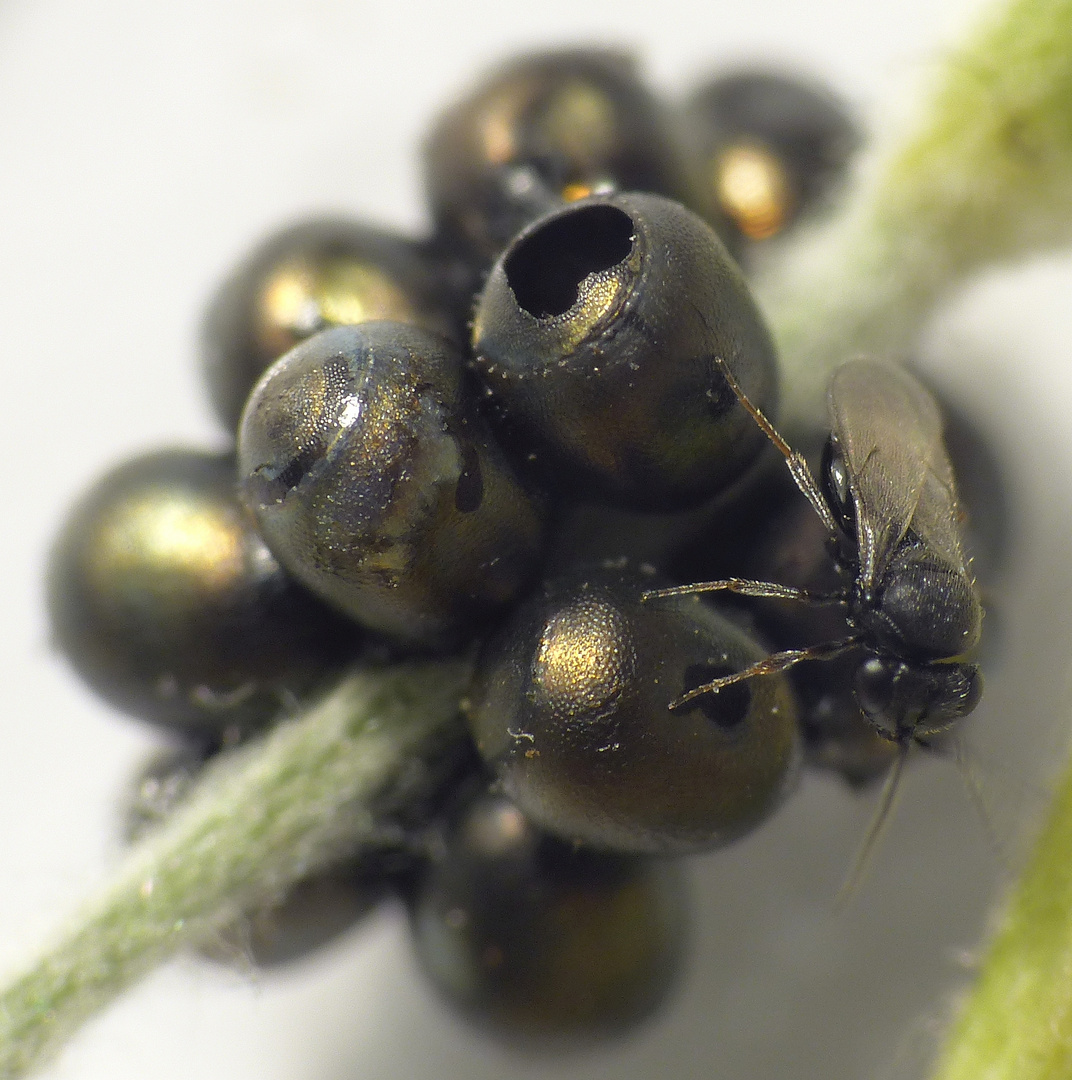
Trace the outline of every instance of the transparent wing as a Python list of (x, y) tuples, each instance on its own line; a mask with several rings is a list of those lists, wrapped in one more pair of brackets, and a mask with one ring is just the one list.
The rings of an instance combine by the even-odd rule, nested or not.
[(854, 360), (837, 369), (830, 383), (828, 401), (832, 431), (842, 451), (855, 503), (862, 581), (867, 586), (880, 578), (887, 561), (910, 527), (937, 555), (958, 568), (965, 568), (952, 468), (942, 440), (942, 416), (933, 398), (912, 376), (899, 367), (868, 360)]

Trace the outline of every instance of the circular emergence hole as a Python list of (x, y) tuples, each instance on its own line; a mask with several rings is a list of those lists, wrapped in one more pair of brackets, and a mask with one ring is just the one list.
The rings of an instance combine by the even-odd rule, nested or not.
[(611, 205), (584, 206), (558, 216), (520, 242), (505, 260), (504, 268), (508, 282), (520, 307), (538, 319), (564, 314), (576, 303), (581, 282), (591, 274), (610, 269), (627, 257), (632, 249), (634, 234), (634, 221), (625, 213)]

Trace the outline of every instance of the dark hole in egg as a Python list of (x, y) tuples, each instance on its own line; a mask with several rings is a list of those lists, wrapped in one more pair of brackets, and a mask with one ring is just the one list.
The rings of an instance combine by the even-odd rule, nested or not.
[(580, 283), (591, 274), (609, 270), (627, 257), (632, 249), (634, 234), (634, 223), (626, 213), (612, 206), (594, 205), (580, 208), (552, 219), (519, 242), (504, 263), (506, 277), (520, 307), (538, 319), (564, 314), (577, 302)]
[(318, 439), (313, 439), (310, 444), (304, 447), (279, 470), (267, 465), (261, 466), (252, 473), (248, 482), (248, 494), (256, 505), (267, 506), (281, 503), (304, 478), (312, 467), (324, 456), (327, 447)]
[[(747, 717), (751, 704), (751, 690), (747, 681), (742, 681), (699, 696), (680, 708), (678, 712), (687, 713), (698, 709), (710, 721), (725, 729), (732, 730), (741, 725)], [(724, 664), (708, 663), (691, 664), (686, 668), (681, 692), (685, 693), (709, 682), (735, 673), (735, 669)]]

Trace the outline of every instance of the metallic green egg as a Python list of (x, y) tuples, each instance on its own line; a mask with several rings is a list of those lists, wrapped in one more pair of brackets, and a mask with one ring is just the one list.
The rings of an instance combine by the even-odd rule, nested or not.
[(777, 405), (777, 367), (773, 343), (745, 281), (716, 234), (698, 217), (677, 203), (654, 195), (628, 194), (586, 199), (541, 219), (519, 235), (496, 263), (477, 304), (472, 330), (476, 367), (501, 417), (496, 433), (520, 453), (534, 456), (544, 475), (571, 491), (639, 509), (684, 509), (708, 498), (739, 477), (766, 442), (762, 433), (738, 401), (715, 362), (722, 357), (752, 401), (770, 415)]
[(452, 646), (480, 620), (513, 598), (533, 573), (542, 543), (542, 514), (519, 484), (465, 392), (462, 355), (448, 341), (426, 331), (398, 323), (376, 322), (327, 330), (296, 347), (268, 371), (251, 396), (239, 431), (239, 461), (243, 497), (255, 514), (266, 542), (285, 567), (316, 593), (363, 624), (409, 643)]
[(521, 228), (550, 209), (594, 193), (621, 190), (654, 191), (688, 202), (691, 194), (689, 173), (672, 133), (668, 113), (640, 79), (634, 58), (627, 53), (603, 49), (563, 49), (516, 57), (489, 75), (438, 119), (427, 139), (424, 154), (427, 192), (439, 230), (486, 267)]
[(167, 450), (134, 459), (103, 477), (72, 511), (53, 548), (48, 574), (48, 603), (54, 642), (84, 680), (113, 705), (140, 718), (217, 739), (231, 728), (240, 731), (272, 719), (358, 651), (358, 629), (329, 610), (284, 573), (236, 499), (234, 458), (184, 450)]
[(411, 902), (411, 925), (418, 958), (437, 989), (463, 1014), (498, 1037), (531, 1049), (565, 1049), (591, 1040), (625, 1034), (664, 1003), (679, 971), (688, 922), (680, 869), (674, 863), (578, 848), (540, 833), (506, 798), (487, 794), (470, 807), (448, 834), (444, 850), (421, 877)]
[(862, 139), (846, 104), (819, 81), (786, 72), (745, 70), (716, 77), (696, 90), (684, 105), (682, 131), (704, 193), (706, 212), (722, 236), (727, 220), (744, 243), (754, 244), (782, 234), (804, 214), (822, 204), (845, 175), (851, 157)]
[(266, 239), (235, 269), (213, 298), (202, 332), (203, 361), (212, 402), (229, 430), (235, 431), (248, 394), (265, 370), (294, 345), (326, 327), (389, 319), (416, 325), (463, 341), (470, 297), (456, 298), (440, 262), (415, 240), (389, 231), (342, 219), (315, 219), (287, 227)]
[(768, 653), (708, 604), (694, 598), (641, 602), (641, 593), (653, 583), (642, 575), (606, 567), (567, 575), (518, 608), (482, 652), (466, 713), (479, 750), (497, 773), (506, 793), (534, 823), (564, 838), (602, 848), (630, 852), (683, 853), (721, 845), (754, 827), (778, 805), (794, 778), (798, 756), (796, 701), (784, 675), (756, 677), (670, 708), (687, 691), (763, 659)]

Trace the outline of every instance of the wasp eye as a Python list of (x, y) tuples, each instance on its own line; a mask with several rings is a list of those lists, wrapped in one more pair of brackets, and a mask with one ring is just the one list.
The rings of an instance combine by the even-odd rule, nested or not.
[(831, 438), (824, 445), (821, 469), (821, 480), (823, 492), (841, 527), (848, 535), (854, 536), (856, 532), (856, 514), (851, 485), (845, 459), (835, 440)]
[(894, 714), (898, 676), (905, 666), (902, 662), (871, 654), (860, 664), (854, 676), (854, 687), (860, 708), (883, 736), (895, 741), (898, 736), (900, 724)]

